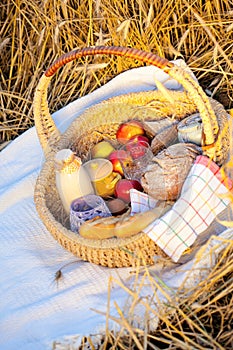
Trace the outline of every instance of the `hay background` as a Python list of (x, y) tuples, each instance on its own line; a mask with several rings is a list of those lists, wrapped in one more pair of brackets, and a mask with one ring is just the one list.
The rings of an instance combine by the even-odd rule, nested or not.
[[(193, 0), (189, 1), (181, 0), (150, 1), (142, 0), (95, 0), (43, 0), (2, 0), (0, 6), (0, 142), (2, 147), (33, 125), (32, 102), (37, 83), (44, 70), (60, 55), (73, 49), (93, 45), (117, 45), (130, 46), (154, 52), (169, 59), (183, 58), (193, 70), (207, 94), (222, 102), (227, 109), (232, 108), (233, 88), (233, 0)], [(128, 328), (129, 337), (107, 333), (100, 348), (143, 349), (232, 349), (233, 329), (233, 243), (228, 241), (224, 254), (220, 257), (219, 262), (204, 281), (190, 291), (183, 291), (174, 305), (175, 311), (171, 319), (168, 315), (162, 315), (160, 326), (154, 335), (134, 329), (121, 317), (122, 329)], [(68, 65), (55, 76), (49, 91), (49, 104), (52, 112), (99, 87), (124, 70), (141, 65), (129, 59), (95, 57), (85, 59), (75, 64)], [(91, 345), (91, 338), (86, 341)]]
[[(50, 1), (30, 0), (3, 0), (0, 5), (0, 143), (11, 140), (33, 125), (32, 102), (35, 88), (43, 71), (60, 55), (73, 49), (93, 45), (117, 45), (130, 46), (154, 52), (169, 59), (183, 58), (192, 69), (207, 92), (221, 102), (228, 108), (232, 107), (233, 85), (233, 65), (232, 61), (233, 33), (232, 17), (233, 13), (233, 0), (215, 0), (209, 1), (195, 0), (189, 1), (181, 0), (159, 1), (137, 0), (118, 0), (114, 3), (110, 0), (56, 0)], [(91, 57), (67, 66), (57, 74), (53, 81), (49, 94), (49, 104), (52, 112), (105, 83), (121, 71), (140, 65), (140, 63), (129, 59), (102, 57)]]

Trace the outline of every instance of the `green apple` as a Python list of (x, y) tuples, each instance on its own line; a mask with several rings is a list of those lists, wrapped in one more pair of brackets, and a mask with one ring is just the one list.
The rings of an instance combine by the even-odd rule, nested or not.
[(95, 159), (96, 158), (108, 158), (108, 157), (115, 149), (110, 142), (106, 141), (101, 141), (92, 147), (91, 152), (91, 158)]

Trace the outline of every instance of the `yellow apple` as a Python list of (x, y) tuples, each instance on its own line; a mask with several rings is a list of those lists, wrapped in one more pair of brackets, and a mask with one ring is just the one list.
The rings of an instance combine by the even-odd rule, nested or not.
[(110, 142), (106, 141), (101, 141), (92, 147), (91, 152), (91, 158), (95, 159), (96, 158), (108, 158), (108, 157), (115, 149)]

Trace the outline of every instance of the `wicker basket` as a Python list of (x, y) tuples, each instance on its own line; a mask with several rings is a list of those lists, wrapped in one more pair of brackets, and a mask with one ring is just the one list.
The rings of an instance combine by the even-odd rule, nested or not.
[[(85, 161), (91, 146), (104, 139), (114, 140), (116, 131), (120, 123), (129, 119), (148, 120), (156, 120), (172, 116), (178, 120), (199, 110), (202, 119), (204, 132), (204, 140), (203, 153), (208, 156), (220, 166), (225, 162), (229, 148), (229, 135), (227, 114), (222, 105), (214, 100), (207, 97), (199, 85), (187, 72), (168, 61), (150, 53), (131, 48), (119, 47), (92, 47), (73, 51), (64, 55), (53, 63), (47, 70), (41, 78), (34, 97), (34, 114), (36, 128), (46, 159), (37, 181), (34, 195), (36, 207), (40, 217), (48, 230), (63, 247), (82, 259), (97, 264), (110, 267), (125, 267), (135, 265), (139, 259), (144, 264), (153, 264), (155, 256), (165, 256), (164, 252), (145, 234), (141, 232), (131, 237), (122, 239), (114, 238), (103, 240), (94, 240), (86, 239), (72, 232), (69, 227), (69, 220), (64, 211), (56, 189), (55, 181), (54, 156), (57, 151), (64, 148), (69, 148), (73, 150)], [(102, 102), (88, 109), (78, 118), (72, 124), (62, 136), (58, 130), (49, 112), (47, 100), (47, 88), (54, 73), (65, 64), (84, 56), (98, 54), (112, 54), (132, 58), (158, 67), (182, 84), (185, 92), (169, 91), (169, 97), (161, 91), (151, 91), (122, 95)]]

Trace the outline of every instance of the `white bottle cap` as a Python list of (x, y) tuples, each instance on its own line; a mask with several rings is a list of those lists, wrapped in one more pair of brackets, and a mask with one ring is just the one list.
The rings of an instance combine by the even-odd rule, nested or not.
[(60, 171), (64, 171), (69, 173), (74, 171), (78, 169), (82, 163), (81, 158), (75, 156), (74, 152), (73, 152), (69, 149), (62, 149), (56, 153), (55, 160), (56, 166), (56, 170)]
[(63, 149), (61, 150), (56, 153), (55, 160), (56, 162), (62, 165), (63, 163), (73, 159), (74, 157), (74, 153), (69, 149)]

